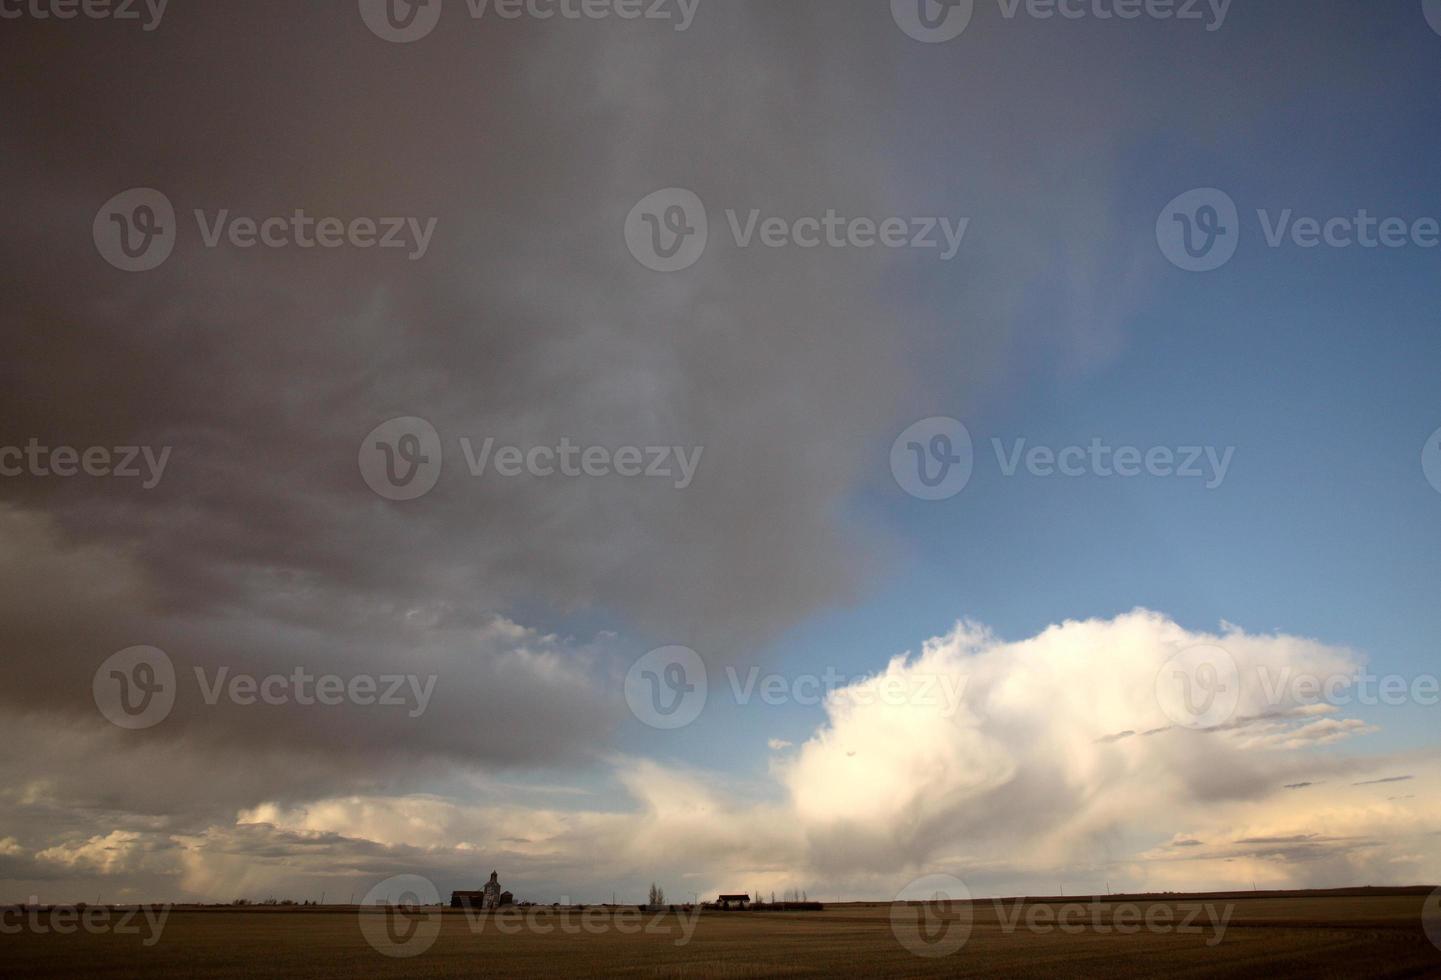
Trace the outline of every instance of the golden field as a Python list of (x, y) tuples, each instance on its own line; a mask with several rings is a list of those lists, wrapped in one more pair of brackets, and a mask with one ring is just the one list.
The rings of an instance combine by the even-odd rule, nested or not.
[[(1428, 938), (1421, 919), (1426, 892), (1411, 891), (1349, 896), (1217, 896), (1111, 899), (977, 901), (959, 917), (913, 906), (837, 905), (820, 912), (706, 912), (693, 916), (595, 909), (584, 912), (545, 909), (499, 917), (436, 911), (387, 927), (386, 912), (349, 909), (171, 909), (156, 939), (140, 916), (129, 924), (139, 932), (75, 928), (66, 935), (51, 931), (43, 914), (24, 921), (12, 913), (0, 938), (0, 973), (10, 976), (123, 978), (169, 976), (212, 978), (283, 976), (310, 978), (389, 977), (763, 977), (883, 976), (1108, 977), (1177, 976), (1297, 978), (1441, 976), (1441, 952)], [(907, 950), (893, 927), (893, 913), (905, 924), (928, 912), (926, 937), (943, 944), (969, 915), (965, 944), (948, 956), (926, 957)], [(427, 946), (418, 956), (396, 959), (378, 952), (366, 936), (398, 936)]]

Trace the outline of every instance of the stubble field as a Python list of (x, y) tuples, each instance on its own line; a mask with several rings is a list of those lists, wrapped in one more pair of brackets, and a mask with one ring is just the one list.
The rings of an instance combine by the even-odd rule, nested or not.
[[(1284, 978), (1441, 976), (1441, 955), (1423, 927), (1424, 890), (1344, 897), (1255, 897), (1225, 896), (977, 902), (964, 911), (881, 905), (839, 905), (821, 912), (673, 913), (537, 910), (496, 917), (446, 911), (393, 920), (384, 912), (351, 909), (277, 910), (172, 909), (158, 933), (137, 918), (138, 933), (77, 928), (65, 935), (52, 931), (44, 915), (26, 921), (12, 914), (0, 939), (0, 971), (9, 976), (118, 978), (173, 976), (204, 978), (287, 976), (310, 978), (391, 977), (704, 977), (939, 976), (1074, 977), (1215, 976)], [(395, 952), (423, 948), (419, 955), (400, 958), (384, 955), (376, 946)]]

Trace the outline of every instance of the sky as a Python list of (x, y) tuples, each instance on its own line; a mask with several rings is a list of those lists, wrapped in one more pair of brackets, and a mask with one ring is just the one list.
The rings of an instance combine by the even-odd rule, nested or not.
[(146, 7), (140, 20), (47, 17), (48, 4), (5, 5), (1, 256), (9, 295), (0, 312), (0, 616), (7, 667), (0, 685), (0, 901), (357, 899), (393, 876), (422, 874), (443, 894), (499, 878), (522, 901), (640, 899), (653, 880), (675, 897), (804, 888), (812, 898), (888, 900), (929, 874), (959, 877), (974, 894), (1425, 884), (1440, 880), (1437, 741), (1441, 555), (1441, 407), (1439, 388), (1441, 4), (1260, 2), (1178, 4), (961, 2), (670, 0), (633, 19), (626, 4), (574, 5), (343, 3), (320, 8), (263, 0), (226, 8)]

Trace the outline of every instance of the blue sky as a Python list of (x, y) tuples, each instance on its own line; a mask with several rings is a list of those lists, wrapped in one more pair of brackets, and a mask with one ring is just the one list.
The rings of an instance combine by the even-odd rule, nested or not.
[[(23, 297), (0, 312), (18, 355), (0, 364), (1, 444), (174, 448), (156, 488), (23, 471), (0, 482), (0, 591), (16, 668), (0, 699), (0, 897), (316, 897), (406, 873), (465, 888), (493, 868), (531, 900), (760, 887), (887, 899), (928, 873), (962, 876), (980, 892), (1014, 894), (1061, 880), (1172, 888), (1394, 884), (1441, 879), (1431, 816), (1441, 803), (1435, 706), (1315, 705), (1241, 689), (1224, 722), (1180, 716), (1157, 683), (1194, 651), (1219, 641), (1239, 668), (1415, 677), (1441, 671), (1441, 497), (1422, 476), (1422, 444), (1441, 427), (1441, 248), (1268, 248), (1257, 216), (1441, 218), (1441, 40), (1416, 1), (1234, 0), (1223, 22), (1007, 17), (983, 0), (959, 37), (926, 44), (905, 27), (906, 0), (704, 0), (693, 21), (470, 16), (458, 0), (408, 43), (393, 43), (355, 10), (260, 0), (173, 10), (153, 33), (83, 19), (7, 21), (21, 80), (0, 172), (12, 215), (0, 243)], [(178, 697), (141, 730), (114, 722), (108, 658), (144, 646), (177, 672), (436, 676), (435, 696), (421, 712)], [(460, 437), (528, 448), (705, 447), (693, 484), (618, 477), (470, 474), (451, 448)], [(934, 249), (742, 245), (729, 237), (727, 211), (795, 221), (816, 216), (967, 222), (953, 259)], [(1004, 475), (991, 441), (1011, 447), (1208, 448), (1229, 461), (1224, 480)], [(435, 232), (423, 257), (366, 247), (202, 241), (193, 210), (259, 222), (300, 211), (349, 223), (400, 215)], [(709, 663), (707, 708), (680, 731), (648, 727), (622, 683), (639, 656), (679, 643)], [(898, 435), (938, 416), (963, 422), (975, 447), (970, 482), (948, 500), (917, 500), (891, 471)], [(1156, 230), (1206, 222), (1172, 202), (1214, 188), (1238, 208), (1235, 256), (1211, 272), (1189, 272)], [(827, 704), (734, 704), (727, 671), (846, 678)], [(129, 270), (113, 233), (136, 198), (173, 206), (181, 232)], [(380, 460), (419, 421), (447, 442), (419, 484), (399, 485)], [(938, 679), (967, 685), (957, 704), (885, 703), (876, 694)], [(709, 243), (692, 238), (698, 205), (709, 219)]]
[[(1381, 673), (1434, 673), (1438, 664), (1441, 498), (1424, 479), (1419, 462), (1423, 441), (1441, 424), (1440, 249), (1266, 248), (1255, 211), (1415, 217), (1441, 215), (1438, 63), (1441, 43), (1410, 2), (1333, 8), (1274, 3), (1234, 9), (1221, 38), (1170, 27), (1179, 54), (1137, 43), (1138, 62), (1055, 96), (1123, 132), (1110, 183), (1034, 188), (1031, 207), (1065, 213), (1103, 202), (1111, 222), (1099, 242), (1130, 275), (1107, 270), (1106, 283), (1130, 292), (1106, 350), (1078, 369), (1044, 346), (1054, 308), (1043, 298), (1020, 311), (1004, 384), (967, 385), (963, 351), (924, 366), (928, 387), (915, 416), (950, 415), (966, 422), (976, 443), (977, 473), (960, 497), (936, 504), (913, 500), (889, 480), (887, 442), (874, 443), (875, 477), (855, 502), (856, 511), (900, 540), (899, 554), (855, 604), (814, 617), (764, 651), (791, 673), (829, 664), (862, 675), (968, 616), (1015, 640), (1068, 618), (1107, 617), (1145, 606), (1196, 630), (1216, 630), (1224, 619), (1256, 632), (1287, 632), (1354, 647)], [(966, 207), (984, 196), (968, 165), (991, 151), (969, 137), (968, 65), (951, 50), (921, 50), (903, 71), (911, 111), (896, 123), (928, 134), (914, 155), (898, 162), (915, 185), (901, 197)], [(1019, 438), (1056, 447), (1100, 437), (1111, 445), (1235, 447), (1234, 463), (1220, 489), (1182, 480), (1002, 477), (989, 442)], [(1106, 96), (1127, 84), (1187, 85), (1214, 73), (1236, 80), (1295, 67), (1306, 49), (1325, 61), (1343, 37), (1352, 51), (1333, 79), (1315, 65), (1279, 99), (1235, 107), (1238, 127), (1217, 125), (1227, 106), (1203, 112), (1105, 109)], [(1155, 216), (1170, 198), (1193, 187), (1222, 187), (1238, 202), (1244, 231), (1237, 257), (1219, 271), (1195, 275), (1170, 266), (1154, 243)], [(749, 768), (769, 737), (801, 737), (821, 718), (819, 709), (716, 710), (691, 733), (647, 737), (646, 744), (715, 765)], [(963, 255), (957, 267), (898, 272), (912, 304), (918, 287), (941, 325), (974, 288)], [(1434, 711), (1410, 706), (1361, 712), (1384, 729), (1373, 741), (1391, 750), (1435, 745)], [(1123, 26), (1055, 23), (1027, 26), (1036, 44), (1079, 54), (1110, 52)], [(740, 727), (753, 751), (740, 754), (715, 736)], [(1097, 241), (1032, 242), (1063, 256)], [(1063, 257), (1039, 269), (1038, 284), (1071, 271)], [(1065, 158), (1065, 146), (1036, 140), (1033, 152)], [(1237, 53), (1270, 52), (1269, 68)], [(977, 221), (972, 244), (983, 242), (988, 227)], [(1349, 71), (1364, 63), (1361, 85)]]

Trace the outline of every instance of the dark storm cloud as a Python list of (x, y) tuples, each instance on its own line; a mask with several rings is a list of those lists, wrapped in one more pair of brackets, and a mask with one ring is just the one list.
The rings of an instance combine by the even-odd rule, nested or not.
[[(880, 75), (853, 61), (781, 71), (803, 22), (780, 13), (744, 17), (715, 10), (704, 33), (631, 25), (444, 24), (420, 49), (379, 42), (352, 13), (265, 4), (192, 10), (145, 38), (28, 26), (15, 73), (48, 81), (15, 109), (18, 145), (5, 170), (20, 215), (5, 252), (27, 287), (4, 324), (20, 353), (4, 367), (7, 432), (55, 444), (174, 446), (166, 480), (155, 490), (37, 481), (5, 488), (19, 505), (50, 510), (72, 536), (134, 544), (164, 600), (183, 610), (270, 602), (288, 588), (308, 593), (297, 614), (314, 623), (348, 619), (348, 599), (462, 598), (479, 609), (541, 597), (566, 610), (598, 603), (666, 636), (721, 645), (760, 636), (845, 591), (867, 562), (842, 533), (835, 510), (858, 465), (856, 448), (899, 380), (888, 326), (865, 296), (875, 257), (800, 259), (758, 249), (668, 280), (634, 262), (619, 235), (627, 209), (652, 189), (683, 182), (715, 202), (804, 205), (869, 211), (877, 169), (823, 112), (796, 119), (787, 105), (876, 104)], [(704, 446), (700, 476), (688, 491), (612, 480), (472, 480), (453, 444), (460, 437), (529, 444)], [(246, 215), (435, 216), (436, 232), (423, 262), (378, 253), (202, 249), (192, 208)], [(437, 492), (402, 509), (372, 496), (357, 475), (359, 440), (379, 422), (401, 414), (426, 417), (448, 438), (453, 457)], [(87, 233), (97, 207), (129, 186), (162, 188), (178, 209), (182, 237), (170, 262), (144, 275), (124, 275), (101, 263)], [(734, 62), (733, 92), (721, 100), (696, 67)]]
[[(709, 201), (718, 227), (724, 207), (879, 215), (880, 150), (848, 138), (857, 115), (880, 118), (888, 102), (887, 46), (825, 53), (873, 16), (718, 4), (688, 33), (649, 23), (447, 22), (420, 46), (389, 45), (369, 33), (351, 3), (326, 8), (266, 2), (175, 8), (152, 34), (86, 21), (5, 24), (6, 136), (0, 180), (8, 213), (0, 253), (15, 289), (0, 315), (8, 355), (0, 359), (0, 445), (171, 448), (163, 479), (151, 490), (125, 480), (27, 475), (0, 480), (7, 670), (0, 686), (0, 717), (18, 732), (50, 732), (8, 766), (15, 796), (4, 818), (32, 850), (160, 819), (168, 833), (228, 821), (241, 806), (355, 792), (412, 792), (454, 767), (568, 766), (596, 758), (623, 708), (604, 646), (523, 629), (497, 616), (523, 606), (529, 621), (596, 607), (642, 636), (689, 643), (721, 658), (852, 592), (884, 549), (844, 517), (844, 504), (904, 377), (898, 332), (875, 297), (887, 260), (873, 253), (810, 255), (717, 247), (693, 271), (665, 277), (639, 265), (624, 246), (623, 219), (638, 199), (666, 185), (688, 185)], [(506, 444), (705, 447), (700, 472), (686, 491), (652, 481), (470, 478), (455, 440)], [(262, 218), (275, 215), (437, 219), (423, 260), (378, 251), (204, 248), (192, 211)], [(338, 675), (401, 673), (437, 679), (423, 716), (379, 708), (204, 704), (194, 672), (286, 676), (295, 668)], [(447, 437), (446, 473), (430, 496), (400, 505), (372, 494), (356, 466), (362, 437), (385, 419), (424, 416)], [(109, 654), (140, 644), (162, 648), (174, 662), (181, 690), (171, 715), (151, 730), (123, 733), (102, 721), (91, 698), (91, 677)], [(120, 273), (98, 255), (90, 227), (103, 202), (132, 186), (161, 189), (177, 209), (178, 243), (167, 263), (146, 273)]]

